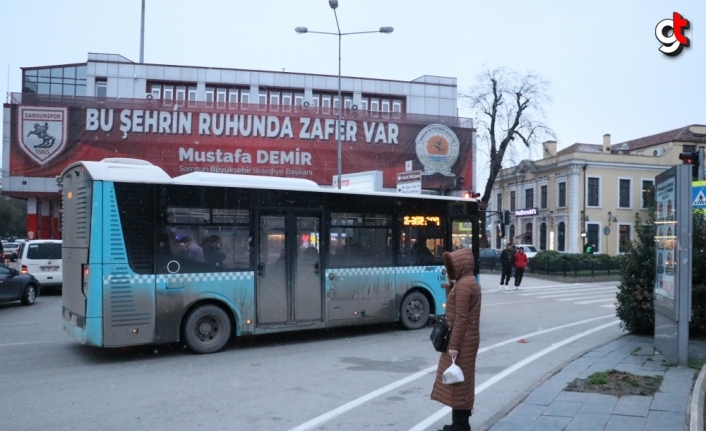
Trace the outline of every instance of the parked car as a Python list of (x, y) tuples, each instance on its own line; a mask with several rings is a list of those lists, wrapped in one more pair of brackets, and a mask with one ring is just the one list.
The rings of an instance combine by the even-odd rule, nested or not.
[(535, 246), (527, 244), (518, 244), (517, 247), (522, 247), (524, 251), (527, 256), (528, 260), (532, 259), (539, 251)]
[(500, 269), (500, 257), (501, 251), (499, 250), (488, 248), (482, 248), (479, 252), (480, 263), (481, 267), (486, 269), (491, 268)]
[(36, 297), (39, 296), (41, 287), (39, 282), (34, 276), (27, 274), (23, 274), (15, 269), (0, 264), (0, 302), (20, 301), (24, 305), (32, 305), (35, 301)]
[(62, 240), (30, 240), (20, 244), (17, 261), (14, 264), (14, 268), (24, 274), (28, 273), (32, 275), (38, 280), (42, 287), (53, 286), (61, 286), (63, 282), (62, 269)]
[(0, 250), (0, 253), (2, 253), (2, 263), (6, 262), (12, 262), (16, 261), (20, 244), (16, 242), (7, 242), (2, 245), (3, 250)]

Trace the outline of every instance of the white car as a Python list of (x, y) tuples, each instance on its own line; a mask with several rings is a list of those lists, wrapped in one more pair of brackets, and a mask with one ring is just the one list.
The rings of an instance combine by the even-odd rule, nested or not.
[(59, 287), (63, 284), (62, 269), (62, 240), (46, 240), (30, 240), (20, 244), (17, 261), (12, 263), (17, 270), (24, 274), (31, 274), (38, 280), (42, 287), (53, 286)]
[(539, 251), (535, 246), (527, 244), (519, 244), (518, 243), (517, 248), (523, 247), (524, 252), (527, 256), (528, 260), (532, 259)]

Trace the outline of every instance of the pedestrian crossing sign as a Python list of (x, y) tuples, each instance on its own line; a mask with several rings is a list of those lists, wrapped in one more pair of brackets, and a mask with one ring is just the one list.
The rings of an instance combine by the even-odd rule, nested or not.
[(699, 208), (706, 209), (706, 182), (702, 181), (692, 183), (692, 204), (693, 208)]

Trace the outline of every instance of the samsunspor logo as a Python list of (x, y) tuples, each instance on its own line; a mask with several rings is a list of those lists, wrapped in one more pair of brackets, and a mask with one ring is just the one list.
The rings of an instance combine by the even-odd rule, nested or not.
[(677, 12), (673, 12), (673, 18), (660, 21), (655, 28), (655, 35), (657, 39), (661, 44), (659, 51), (668, 56), (674, 57), (680, 54), (684, 48), (690, 46), (690, 39), (685, 35), (685, 31), (690, 29), (690, 21)]

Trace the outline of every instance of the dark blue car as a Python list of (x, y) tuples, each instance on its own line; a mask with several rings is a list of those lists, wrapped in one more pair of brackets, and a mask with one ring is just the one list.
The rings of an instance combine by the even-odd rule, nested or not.
[(36, 278), (29, 274), (23, 274), (16, 270), (8, 267), (4, 265), (0, 265), (0, 302), (19, 301), (24, 305), (31, 305), (35, 302), (36, 298), (40, 293), (40, 285)]

